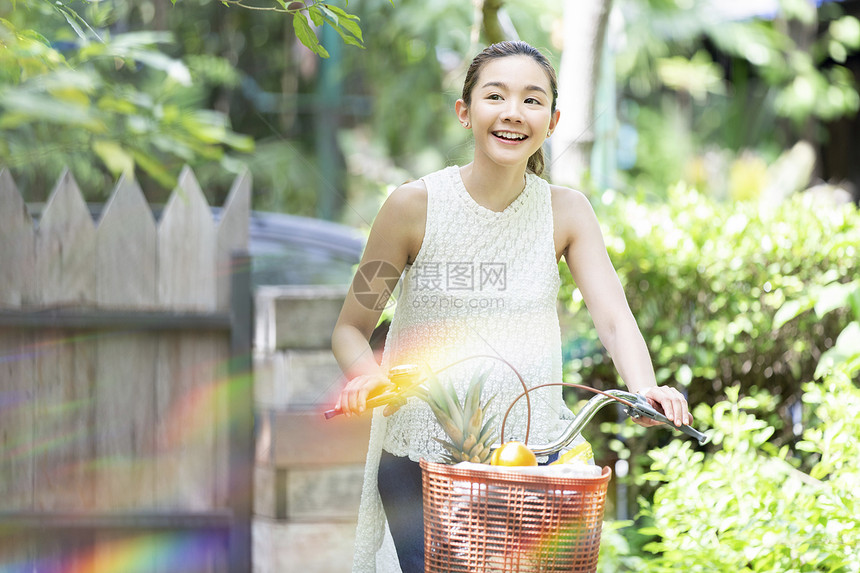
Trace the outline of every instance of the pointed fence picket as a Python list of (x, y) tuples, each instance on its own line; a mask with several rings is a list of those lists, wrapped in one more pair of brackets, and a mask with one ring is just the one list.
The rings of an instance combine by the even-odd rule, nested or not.
[[(193, 172), (187, 167), (157, 221), (136, 180), (121, 178), (96, 222), (71, 173), (62, 174), (36, 224), (7, 170), (0, 170), (0, 517), (0, 564), (12, 563), (21, 570), (63, 570), (60, 564), (82, 559), (108, 563), (137, 540), (187, 545), (197, 561), (184, 564), (182, 571), (250, 571), (250, 534), (251, 432), (235, 422), (251, 423), (252, 390), (246, 373), (250, 349), (250, 292), (248, 258), (234, 255), (247, 249), (251, 185), (249, 175), (238, 176), (217, 223)], [(176, 565), (161, 558), (155, 545), (138, 570), (175, 571)]]
[(35, 237), (32, 219), (21, 196), (9, 172), (3, 168), (0, 172), (0, 262), (0, 306), (18, 307), (29, 302), (32, 295), (35, 276)]

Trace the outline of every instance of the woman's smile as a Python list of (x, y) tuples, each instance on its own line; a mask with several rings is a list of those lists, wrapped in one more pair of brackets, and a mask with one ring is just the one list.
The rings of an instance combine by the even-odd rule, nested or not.
[(491, 132), (493, 136), (502, 142), (506, 144), (516, 144), (524, 141), (529, 137), (526, 135), (521, 133), (509, 131), (500, 131)]

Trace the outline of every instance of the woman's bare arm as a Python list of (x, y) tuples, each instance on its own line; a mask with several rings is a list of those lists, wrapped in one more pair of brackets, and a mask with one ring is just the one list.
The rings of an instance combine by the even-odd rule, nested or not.
[(657, 386), (649, 351), (627, 302), (623, 288), (609, 258), (596, 215), (586, 197), (577, 191), (553, 186), (553, 205), (555, 222), (562, 228), (563, 255), (595, 325), (599, 337), (611, 357), (621, 377), (631, 391), (643, 393), (654, 405), (659, 405), (669, 419), (679, 424), (691, 422), (686, 401), (675, 388)]
[(399, 278), (406, 264), (414, 260), (423, 240), (426, 217), (426, 189), (422, 181), (415, 181), (397, 188), (383, 204), (373, 224), (361, 261), (332, 334), (332, 351), (348, 381), (340, 395), (337, 404), (347, 415), (364, 412), (368, 394), (389, 383), (386, 374), (376, 361), (369, 343), (370, 337), (379, 320), (393, 282)]

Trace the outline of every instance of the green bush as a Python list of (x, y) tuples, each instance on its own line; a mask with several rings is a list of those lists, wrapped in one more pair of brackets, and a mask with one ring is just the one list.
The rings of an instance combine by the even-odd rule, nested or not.
[[(610, 524), (602, 541), (600, 571), (789, 572), (860, 573), (860, 498), (856, 492), (860, 479), (860, 418), (856, 414), (860, 405), (860, 279), (855, 278), (860, 228), (856, 207), (837, 209), (798, 197), (767, 211), (760, 206), (715, 204), (679, 187), (671, 204), (648, 208), (633, 201), (609, 198), (601, 208), (609, 245), (648, 340), (660, 339), (651, 347), (661, 380), (673, 379), (689, 388), (697, 425), (708, 429), (713, 441), (705, 450), (682, 438), (644, 454), (654, 444), (653, 432), (604, 422), (603, 429), (630, 438), (626, 445), (615, 439), (608, 444), (622, 457), (633, 456), (637, 483), (659, 485), (642, 504), (635, 529), (629, 522)], [(802, 400), (802, 437), (795, 436), (799, 425), (785, 423), (778, 408), (792, 400)], [(597, 359), (582, 374), (600, 382), (607, 362)], [(652, 284), (660, 285), (659, 296), (646, 296)], [(643, 239), (655, 250), (649, 257)], [(631, 280), (641, 288), (630, 290)]]
[[(856, 276), (860, 245), (860, 215), (853, 205), (837, 208), (800, 194), (779, 205), (716, 202), (680, 184), (670, 191), (667, 203), (651, 204), (608, 192), (594, 205), (604, 230), (607, 246), (635, 316), (650, 348), (659, 383), (670, 383), (686, 388), (691, 404), (717, 402), (728, 387), (739, 386), (743, 395), (752, 395), (763, 390), (775, 397), (774, 414), (766, 420), (784, 435), (791, 430), (779, 418), (786, 418), (786, 407), (800, 399), (802, 381), (813, 379), (819, 357), (832, 347), (849, 319), (848, 307), (839, 305), (830, 313), (803, 312), (814, 304), (796, 302), (823, 287), (844, 288)], [(571, 314), (565, 318), (566, 379), (602, 387), (618, 386), (617, 373), (601, 347), (571, 276), (565, 271), (562, 296), (567, 300)], [(777, 312), (786, 304), (792, 305), (778, 317)]]
[(638, 529), (638, 535), (652, 535), (656, 539), (637, 551), (613, 527), (604, 540), (602, 570), (653, 572), (681, 571), (714, 573), (763, 572), (781, 573), (822, 571), (848, 573), (860, 571), (856, 550), (860, 543), (860, 498), (855, 491), (860, 477), (856, 462), (860, 455), (860, 419), (855, 415), (860, 405), (860, 390), (845, 372), (832, 374), (823, 383), (807, 384), (804, 399), (812, 407), (809, 428), (804, 434), (803, 450), (817, 458), (810, 475), (800, 471), (787, 445), (778, 449), (768, 442), (775, 429), (747, 411), (759, 407), (754, 398), (738, 396), (737, 389), (728, 389), (729, 399), (713, 406), (701, 405), (696, 409), (697, 418), (710, 427), (717, 450), (711, 454), (694, 450), (689, 441), (676, 440), (652, 453), (652, 470), (645, 477), (662, 483), (641, 516), (651, 525)]

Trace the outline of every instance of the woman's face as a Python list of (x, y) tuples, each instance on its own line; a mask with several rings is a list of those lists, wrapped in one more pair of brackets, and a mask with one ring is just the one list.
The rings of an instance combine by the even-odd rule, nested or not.
[(480, 71), (471, 94), (471, 103), (468, 107), (462, 100), (458, 101), (456, 110), (461, 121), (470, 123), (474, 134), (476, 156), (480, 153), (499, 165), (512, 166), (525, 165), (531, 155), (539, 149), (548, 135), (555, 127), (559, 115), (558, 111), (552, 113), (552, 91), (549, 78), (543, 68), (531, 57), (518, 55), (493, 59), (486, 63)]

